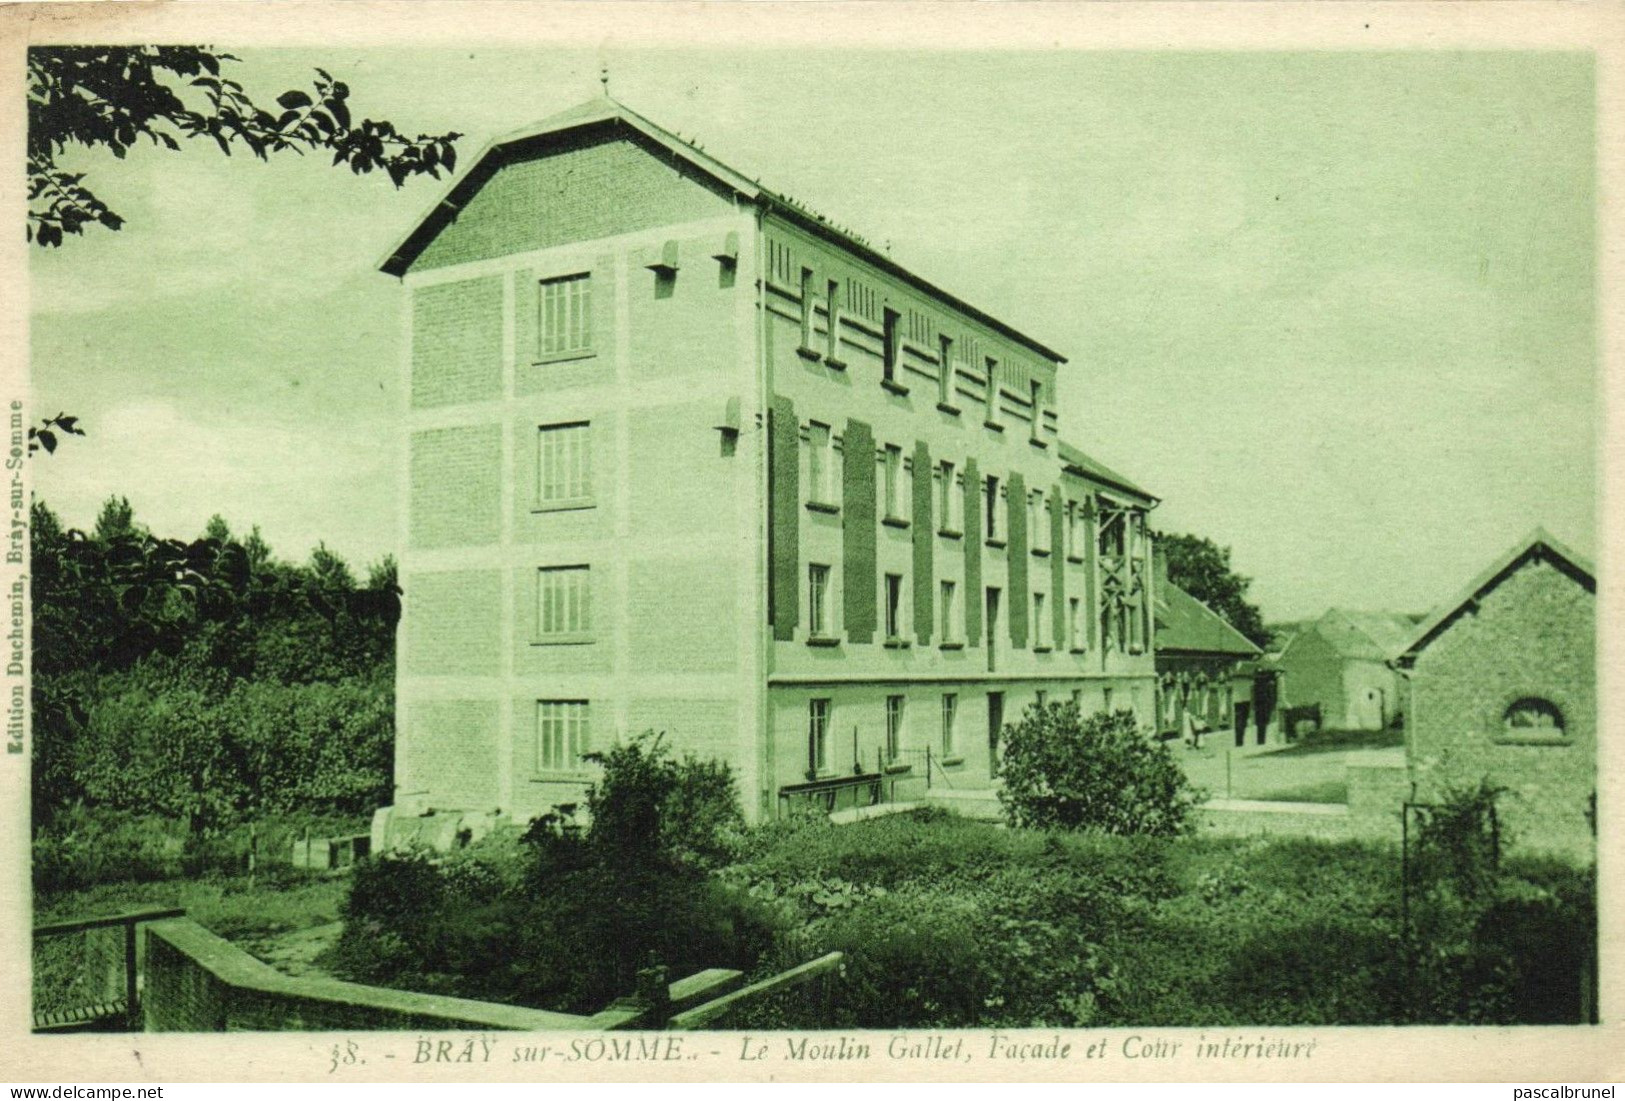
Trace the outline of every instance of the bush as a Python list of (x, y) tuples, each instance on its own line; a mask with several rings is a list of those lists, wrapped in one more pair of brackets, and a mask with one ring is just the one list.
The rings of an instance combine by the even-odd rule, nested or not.
[(753, 969), (779, 932), (776, 912), (708, 872), (735, 843), (741, 822), (731, 773), (724, 764), (672, 759), (652, 733), (597, 756), (603, 776), (588, 792), (590, 825), (584, 834), (567, 815), (546, 815), (519, 840), (493, 839), (441, 858), (421, 853), (385, 854), (360, 866), (345, 910), (346, 926), (332, 963), (351, 977), (413, 988), (520, 1001), (549, 1009), (591, 1013), (635, 989), (638, 971), (655, 961), (668, 967), (672, 978), (711, 967)]
[(1139, 732), (1133, 712), (1099, 713), (1084, 719), (1075, 703), (1030, 705), (1019, 723), (1006, 726), (1000, 760), (1001, 787), (999, 797), (1011, 826), (1042, 829), (1097, 830), (1109, 833), (1169, 836), (1188, 832), (1197, 795), (1165, 745), (1153, 741)]

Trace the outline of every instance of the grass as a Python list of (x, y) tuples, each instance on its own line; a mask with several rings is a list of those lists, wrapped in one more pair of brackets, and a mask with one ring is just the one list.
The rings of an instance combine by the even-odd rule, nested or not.
[(1263, 792), (1252, 797), (1257, 800), (1271, 802), (1293, 802), (1340, 804), (1348, 802), (1348, 786), (1346, 781), (1332, 780), (1325, 780), (1315, 783)]
[(104, 884), (34, 897), (34, 920), (41, 923), (107, 915), (152, 907), (183, 907), (190, 918), (226, 939), (297, 931), (338, 920), (339, 906), (347, 890), (347, 879), (278, 868), (255, 876), (211, 876), (193, 880), (177, 879), (157, 882)]

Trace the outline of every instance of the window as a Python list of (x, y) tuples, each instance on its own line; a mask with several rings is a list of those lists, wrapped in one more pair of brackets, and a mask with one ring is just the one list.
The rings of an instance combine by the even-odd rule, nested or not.
[(1035, 693), (1036, 703), (1039, 708), (1044, 708), (1047, 704), (1047, 690), (1039, 689)]
[(1085, 514), (1083, 505), (1078, 502), (1069, 502), (1067, 518), (1067, 553), (1070, 558), (1081, 559), (1085, 548), (1085, 536), (1084, 532)]
[(900, 360), (901, 340), (898, 324), (899, 316), (894, 310), (886, 309), (883, 316), (883, 381), (896, 384), (897, 380), (897, 372)]
[(809, 635), (815, 638), (828, 637), (827, 600), (830, 570), (830, 566), (818, 564), (809, 564), (808, 607)]
[(956, 625), (958, 621), (957, 608), (957, 591), (956, 582), (944, 579), (940, 584), (940, 608), (941, 624), (940, 635), (943, 643), (950, 643), (955, 641), (957, 637)]
[(1083, 650), (1082, 636), (1080, 630), (1081, 599), (1076, 597), (1069, 598), (1067, 625), (1067, 645), (1070, 650)]
[(830, 279), (827, 283), (826, 312), (827, 333), (825, 361), (833, 365), (840, 363), (839, 347), (840, 343), (840, 315), (838, 303), (839, 282)]
[(1035, 648), (1044, 649), (1049, 647), (1050, 639), (1049, 625), (1045, 615), (1046, 603), (1046, 594), (1039, 592), (1034, 592), (1032, 597), (1033, 617), (1033, 634)]
[(902, 750), (905, 707), (905, 697), (901, 695), (894, 695), (886, 697), (885, 712), (885, 752), (887, 761), (895, 761), (899, 759)]
[(900, 447), (887, 444), (884, 451), (884, 497), (885, 517), (898, 520), (904, 516), (903, 471), (903, 455)]
[(592, 496), (589, 423), (540, 426), (538, 430), (538, 473), (537, 502), (543, 504), (580, 500)]
[(1113, 701), (1113, 691), (1112, 687), (1108, 686), (1102, 689), (1103, 710), (1111, 714)]
[(809, 700), (808, 753), (808, 772), (815, 774), (828, 770), (828, 737), (830, 702), (827, 697)]
[(1081, 712), (1083, 696), (1083, 690), (1075, 688), (1071, 690), (1070, 696), (1071, 704)]
[(1036, 550), (1040, 549), (1039, 537), (1040, 533), (1039, 512), (1039, 502), (1037, 494), (1029, 494), (1026, 502), (1028, 535), (1031, 549)]
[(581, 757), (590, 750), (589, 733), (589, 702), (581, 700), (537, 700), (537, 770), (545, 772), (578, 770), (582, 765)]
[(584, 273), (566, 277), (541, 281), (539, 300), (539, 355), (545, 358), (588, 352), (592, 349), (591, 290), (590, 276)]
[(940, 463), (939, 499), (938, 503), (939, 529), (943, 531), (956, 532), (960, 531), (960, 513), (958, 496), (955, 485), (956, 473), (955, 464), (945, 461)]
[(942, 698), (942, 750), (945, 757), (953, 756), (955, 749), (955, 730), (957, 714), (957, 693), (945, 693)]
[(811, 421), (808, 428), (808, 447), (809, 501), (827, 505), (833, 503), (833, 456), (832, 435), (829, 426)]
[(885, 631), (887, 640), (896, 640), (902, 637), (901, 609), (903, 576), (895, 574), (887, 574), (885, 578)]
[(1500, 740), (1525, 742), (1567, 742), (1564, 719), (1559, 709), (1547, 699), (1528, 697), (1516, 700), (1506, 710), (1503, 717), (1503, 729), (1499, 735)]
[(996, 359), (988, 356), (984, 364), (987, 377), (986, 395), (986, 421), (991, 425), (997, 426), (999, 422), (999, 379), (998, 363)]
[(952, 406), (953, 401), (953, 388), (954, 371), (952, 363), (952, 355), (953, 341), (948, 336), (940, 336), (939, 341), (939, 376), (938, 399), (941, 404)]
[(591, 631), (590, 568), (584, 565), (560, 567), (546, 567), (538, 569), (538, 637), (544, 639), (581, 635)]
[(998, 523), (998, 510), (999, 480), (995, 475), (986, 477), (984, 502), (985, 508), (985, 538), (990, 541), (1002, 538)]
[(801, 327), (800, 350), (816, 359), (817, 354), (813, 347), (815, 301), (813, 293), (813, 270), (805, 267), (801, 269), (800, 284), (801, 308)]
[(1031, 438), (1035, 441), (1041, 440), (1042, 410), (1042, 385), (1040, 381), (1035, 380), (1030, 382), (1030, 389), (1032, 420), (1032, 431)]

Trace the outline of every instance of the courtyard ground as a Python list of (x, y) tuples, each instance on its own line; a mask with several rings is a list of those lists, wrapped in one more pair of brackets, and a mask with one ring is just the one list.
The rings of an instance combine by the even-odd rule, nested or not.
[(1346, 766), (1352, 755), (1377, 750), (1395, 750), (1403, 748), (1403, 732), (1325, 731), (1291, 744), (1235, 747), (1228, 731), (1205, 735), (1201, 749), (1192, 749), (1176, 742), (1168, 746), (1192, 782), (1205, 789), (1210, 797), (1267, 801), (1341, 803), (1347, 800)]

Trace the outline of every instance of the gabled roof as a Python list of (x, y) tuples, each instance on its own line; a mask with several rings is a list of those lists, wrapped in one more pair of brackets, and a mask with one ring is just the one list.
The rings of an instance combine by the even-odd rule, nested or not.
[(451, 222), (495, 172), (505, 164), (538, 156), (560, 143), (597, 129), (620, 130), (665, 150), (732, 194), (757, 204), (808, 231), (839, 244), (881, 270), (942, 301), (1011, 340), (1056, 363), (1067, 362), (1061, 354), (906, 269), (858, 237), (787, 196), (771, 190), (608, 96), (603, 95), (488, 142), (432, 207), (379, 265), (382, 272), (401, 276), (442, 229)]
[(1160, 652), (1177, 652), (1233, 655), (1239, 658), (1257, 658), (1263, 653), (1260, 649), (1204, 603), (1165, 579), (1159, 579), (1156, 591), (1156, 618), (1155, 651)]
[(1333, 608), (1292, 636), (1280, 650), (1278, 661), (1283, 661), (1301, 641), (1312, 636), (1321, 638), (1339, 658), (1358, 660), (1389, 661), (1397, 657), (1414, 629), (1414, 622), (1410, 617), (1395, 613), (1355, 611)]
[(1416, 627), (1401, 652), (1400, 658), (1408, 663), (1462, 614), (1473, 609), (1477, 602), (1518, 569), (1530, 561), (1548, 561), (1570, 576), (1590, 592), (1595, 592), (1595, 569), (1590, 561), (1574, 552), (1542, 528), (1538, 527), (1497, 558), (1454, 597), (1442, 604)]
[(1071, 473), (1094, 480), (1136, 496), (1149, 503), (1160, 499), (1068, 443), (1061, 441), (1058, 445), (1057, 452), (1064, 465), (1069, 468)]

